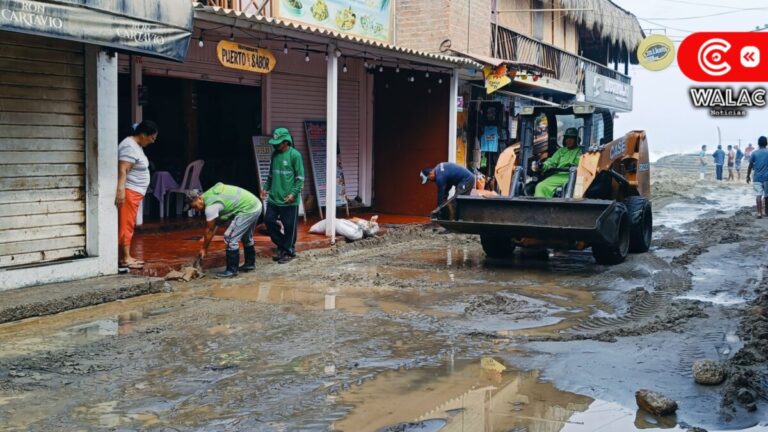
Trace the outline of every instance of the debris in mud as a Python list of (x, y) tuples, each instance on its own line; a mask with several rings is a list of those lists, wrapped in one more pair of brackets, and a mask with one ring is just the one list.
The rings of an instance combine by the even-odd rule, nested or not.
[(514, 319), (540, 319), (543, 317), (542, 313), (533, 309), (528, 301), (499, 293), (476, 296), (465, 309), (464, 313), (471, 316), (486, 315), (514, 315)]
[(672, 259), (672, 265), (682, 266), (686, 266), (691, 264), (701, 255), (707, 252), (708, 246), (696, 245), (687, 250), (686, 252)]
[(739, 333), (744, 342), (744, 346), (727, 362), (729, 376), (726, 382), (723, 402), (723, 406), (730, 407), (737, 401), (750, 411), (756, 410), (755, 397), (768, 398), (768, 373), (766, 373), (766, 363), (768, 363), (768, 279), (763, 279), (758, 289), (761, 293), (759, 297), (752, 302), (750, 308), (741, 322)]
[(698, 360), (692, 365), (693, 376), (696, 383), (704, 385), (720, 385), (725, 379), (725, 369), (721, 363), (713, 360)]
[(674, 238), (665, 237), (657, 240), (654, 240), (653, 243), (654, 246), (660, 249), (683, 249), (687, 247), (687, 244), (680, 239)]
[(396, 425), (383, 428), (378, 431), (379, 432), (436, 432), (443, 428), (447, 423), (447, 421), (442, 419), (431, 419), (417, 422), (400, 423)]
[(639, 407), (640, 408), (652, 414), (662, 416), (674, 414), (678, 407), (677, 403), (670, 398), (660, 393), (651, 390), (641, 389), (636, 392), (636, 401)]
[(205, 275), (200, 268), (194, 267), (183, 267), (180, 271), (174, 270), (170, 272), (165, 276), (165, 280), (182, 280), (186, 282), (196, 279), (203, 278)]

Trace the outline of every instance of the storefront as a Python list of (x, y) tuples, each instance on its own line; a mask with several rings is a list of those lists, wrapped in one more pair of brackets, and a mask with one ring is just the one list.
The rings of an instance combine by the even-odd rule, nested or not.
[[(201, 179), (203, 189), (218, 181), (227, 181), (257, 192), (256, 172), (251, 143), (254, 137), (270, 134), (274, 127), (286, 127), (293, 133), (295, 146), (304, 156), (306, 179), (303, 198), (307, 212), (316, 212), (318, 205), (325, 206), (325, 185), (330, 177), (327, 160), (312, 160), (306, 132), (306, 121), (330, 122), (333, 113), (336, 117), (337, 167), (343, 169), (344, 187), (338, 189), (346, 195), (340, 200), (384, 212), (427, 215), (432, 208), (434, 191), (419, 187), (416, 174), (419, 169), (448, 159), (451, 133), (451, 86), (454, 68), (477, 65), (465, 59), (420, 53), (328, 31), (301, 27), (271, 18), (248, 16), (223, 9), (197, 6), (192, 44), (185, 62), (181, 64), (158, 60), (120, 58), (121, 87), (121, 124), (145, 118), (158, 121), (162, 132), (156, 148), (146, 152), (181, 156), (182, 163), (173, 168), (179, 173), (185, 164), (197, 159), (206, 160)], [(225, 67), (217, 57), (216, 47), (222, 41), (269, 51), (275, 60), (274, 69), (259, 73)], [(204, 87), (218, 86), (216, 102), (204, 97)], [(204, 127), (219, 131), (214, 142), (205, 137)], [(225, 106), (237, 106), (236, 112), (216, 116)], [(148, 103), (139, 106), (139, 85)], [(335, 109), (329, 108), (330, 93), (335, 93)], [(236, 94), (224, 91), (222, 86), (232, 86)], [(230, 159), (222, 158), (222, 149), (233, 155)], [(248, 93), (248, 104), (236, 99)], [(172, 106), (162, 105), (161, 98), (174, 102)], [(325, 132), (321, 144), (328, 145)], [(215, 153), (206, 152), (206, 148), (215, 148)], [(335, 72), (328, 71), (335, 63)]]
[(184, 58), (191, 28), (191, 7), (183, 0), (165, 3), (161, 8), (151, 8), (148, 2), (139, 1), (118, 7), (109, 2), (91, 1), (88, 7), (59, 2), (0, 0), (0, 290), (38, 284), (117, 273), (116, 213), (114, 205), (115, 175), (117, 162), (116, 147), (117, 64), (114, 48), (170, 58)]

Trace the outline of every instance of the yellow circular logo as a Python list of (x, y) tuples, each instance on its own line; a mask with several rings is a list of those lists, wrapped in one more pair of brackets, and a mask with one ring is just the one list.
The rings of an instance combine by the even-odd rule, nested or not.
[(663, 35), (650, 35), (643, 40), (639, 45), (637, 51), (637, 55), (640, 65), (651, 71), (660, 71), (665, 69), (671, 65), (675, 58), (675, 46), (671, 39)]

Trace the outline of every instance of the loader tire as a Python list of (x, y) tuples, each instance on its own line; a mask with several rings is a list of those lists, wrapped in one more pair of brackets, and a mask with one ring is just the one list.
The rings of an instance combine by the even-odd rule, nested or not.
[(509, 237), (490, 234), (481, 234), (481, 245), (486, 255), (491, 258), (505, 258), (511, 256), (514, 251), (515, 246)]
[(626, 258), (629, 252), (630, 236), (630, 229), (631, 227), (628, 213), (624, 204), (618, 204), (615, 211), (617, 212), (616, 217), (618, 221), (617, 227), (618, 231), (617, 236), (618, 241), (614, 244), (608, 244), (600, 243), (592, 245), (592, 253), (595, 260), (598, 264), (605, 265), (614, 265), (622, 263)]
[(631, 226), (630, 231), (630, 244), (629, 251), (632, 253), (642, 253), (646, 252), (650, 249), (652, 238), (653, 222), (651, 202), (646, 198), (638, 196), (634, 196), (626, 199), (625, 204), (629, 213)]

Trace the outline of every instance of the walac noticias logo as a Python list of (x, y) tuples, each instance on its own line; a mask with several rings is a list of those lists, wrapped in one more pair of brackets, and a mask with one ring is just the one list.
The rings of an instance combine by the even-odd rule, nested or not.
[[(768, 68), (762, 61), (762, 53), (768, 53), (768, 34), (752, 32), (729, 32), (717, 33), (693, 33), (681, 43), (678, 55), (678, 62), (682, 72), (689, 78), (697, 82), (714, 83), (759, 83), (768, 82)], [(766, 104), (766, 88), (744, 88), (738, 89), (727, 87), (692, 87), (689, 91), (692, 104), (698, 108), (708, 108), (711, 116), (733, 116), (740, 117), (747, 116), (747, 108), (764, 108)]]

